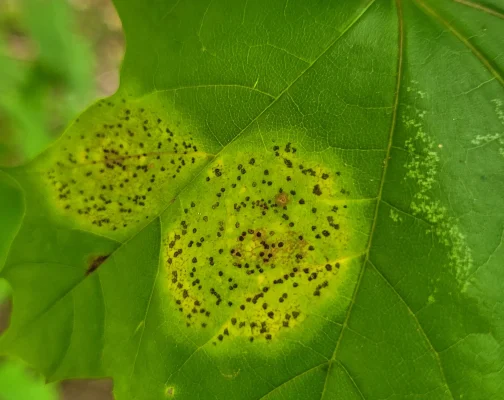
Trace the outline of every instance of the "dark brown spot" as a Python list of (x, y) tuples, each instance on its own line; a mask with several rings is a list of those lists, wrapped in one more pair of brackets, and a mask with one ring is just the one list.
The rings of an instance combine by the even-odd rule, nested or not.
[(283, 207), (289, 202), (289, 199), (286, 193), (284, 192), (280, 192), (282, 193), (278, 193), (275, 198), (275, 202), (278, 206)]
[(88, 262), (88, 267), (86, 271), (86, 276), (94, 272), (102, 264), (108, 259), (109, 255), (101, 255), (99, 256), (90, 257), (90, 258)]

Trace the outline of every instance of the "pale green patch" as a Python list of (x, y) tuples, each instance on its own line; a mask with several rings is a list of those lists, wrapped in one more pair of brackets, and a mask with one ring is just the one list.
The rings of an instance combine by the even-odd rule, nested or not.
[(501, 138), (501, 134), (497, 133), (494, 134), (480, 135), (475, 136), (477, 137), (471, 141), (471, 143), (477, 145), (486, 144), (497, 140)]
[(416, 93), (416, 95), (422, 99), (424, 99), (427, 95), (427, 93), (423, 91), (419, 90), (414, 86), (418, 84), (418, 81), (413, 80), (411, 83), (414, 85), (406, 87), (407, 92), (412, 92)]
[(405, 179), (413, 180), (417, 189), (413, 197), (410, 206), (412, 214), (423, 219), (432, 226), (425, 233), (434, 233), (440, 243), (445, 246), (450, 248), (449, 255), (449, 265), (454, 271), (458, 279), (463, 280), (472, 266), (473, 260), (470, 248), (466, 245), (466, 237), (460, 229), (455, 218), (449, 216), (448, 211), (439, 200), (435, 200), (431, 192), (437, 183), (440, 159), (438, 152), (443, 146), (435, 142), (424, 129), (423, 120), (426, 114), (426, 110), (419, 110), (411, 106), (407, 106), (410, 116), (402, 115), (402, 121), (406, 127), (413, 131), (413, 135), (405, 141), (405, 148), (409, 154), (409, 158), (404, 166), (407, 170)]
[[(471, 141), (471, 143), (477, 146), (485, 145), (494, 142), (496, 142), (500, 145), (498, 150), (500, 155), (504, 156), (504, 134), (500, 133), (492, 133), (494, 134), (478, 135), (477, 134), (476, 138)], [(504, 117), (503, 102), (499, 99), (494, 99), (491, 101), (495, 106), (495, 111), (499, 120), (503, 126), (504, 124)]]
[(390, 209), (389, 216), (394, 222), (398, 223), (403, 221), (402, 217), (393, 209)]

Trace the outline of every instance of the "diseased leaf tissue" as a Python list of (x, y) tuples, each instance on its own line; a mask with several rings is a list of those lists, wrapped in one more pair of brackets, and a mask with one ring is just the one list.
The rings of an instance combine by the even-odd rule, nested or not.
[(14, 312), (10, 329), (0, 340), (0, 350), (26, 359), (52, 379), (112, 376), (116, 399), (379, 399), (384, 398), (463, 399), (502, 399), (504, 316), (503, 282), (504, 180), (501, 51), (495, 44), (502, 35), (502, 4), (444, 0), (437, 2), (424, 0), (313, 2), (167, 2), (146, 7), (133, 0), (116, 1), (129, 40), (119, 93), (92, 106), (48, 149), (28, 165), (1, 172), (0, 188), (11, 214), (0, 255), (6, 259), (2, 274), (14, 288)]
[[(308, 315), (310, 308), (319, 306), (336, 293), (340, 270), (344, 271), (352, 260), (364, 257), (369, 221), (374, 199), (360, 199), (356, 203), (350, 190), (354, 183), (343, 163), (333, 160), (328, 167), (286, 139), (275, 139), (269, 148), (217, 156), (207, 153), (198, 143), (196, 135), (185, 130), (179, 122), (164, 123), (159, 111), (154, 112), (143, 104), (129, 104), (122, 98), (116, 106), (115, 101), (100, 101), (97, 108), (106, 107), (108, 123), (83, 127), (77, 122), (71, 132), (63, 136), (45, 159), (32, 167), (37, 180), (43, 177), (40, 185), (55, 213), (85, 229), (110, 237), (122, 237), (146, 224), (145, 220), (156, 218), (167, 204), (173, 203), (162, 239), (162, 260), (167, 290), (182, 325), (216, 331), (214, 345), (226, 336), (234, 335), (271, 340), (276, 333), (296, 326)], [(176, 199), (165, 198), (167, 188), (175, 179), (182, 180), (194, 175), (193, 189), (188, 189)], [(108, 257), (103, 255), (92, 258), (86, 273), (94, 272)], [(172, 221), (174, 212), (181, 215)]]
[(45, 179), (41, 182), (58, 209), (63, 209), (65, 217), (76, 220), (88, 229), (103, 232), (127, 231), (138, 226), (143, 220), (155, 217), (167, 202), (161, 188), (171, 185), (173, 181), (187, 179), (213, 156), (199, 149), (190, 132), (186, 132), (178, 126), (180, 122), (174, 121), (164, 122), (160, 113), (140, 106), (132, 107), (122, 98), (117, 105), (112, 101), (100, 101), (96, 107), (106, 109), (107, 121), (99, 126), (93, 124), (80, 127), (80, 121), (76, 122), (75, 129), (60, 140), (53, 152), (54, 156), (43, 166)]

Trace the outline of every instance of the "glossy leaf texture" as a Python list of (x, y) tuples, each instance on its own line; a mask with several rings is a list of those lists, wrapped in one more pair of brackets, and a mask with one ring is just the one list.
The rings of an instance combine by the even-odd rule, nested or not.
[(467, 0), (229, 1), (156, 1), (116, 0), (128, 43), (118, 94), (94, 104), (76, 120), (53, 146), (28, 165), (5, 171), (24, 193), (24, 219), (11, 245), (2, 273), (14, 290), (12, 325), (0, 341), (2, 351), (24, 358), (52, 379), (113, 376), (115, 399), (414, 399), (503, 399), (504, 365), (504, 244), (504, 113), (502, 45), (504, 5), (498, 0), (475, 3)]

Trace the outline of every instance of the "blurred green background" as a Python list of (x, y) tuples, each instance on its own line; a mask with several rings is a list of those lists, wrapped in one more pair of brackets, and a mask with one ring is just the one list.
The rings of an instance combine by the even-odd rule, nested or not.
[[(32, 371), (19, 360), (9, 360), (5, 359), (0, 361), (0, 399), (5, 400), (58, 400), (58, 388), (54, 385), (45, 385), (43, 378)], [(10, 289), (6, 282), (0, 279), (0, 303), (9, 298)]]
[[(124, 39), (121, 24), (111, 0), (0, 0), (0, 166), (14, 166), (27, 162), (46, 148), (82, 110), (98, 98), (107, 96), (115, 92), (119, 83), (119, 68), (124, 52)], [(102, 400), (111, 398), (111, 381), (74, 381), (64, 382), (60, 385), (44, 385), (44, 380), (19, 361), (0, 359), (0, 399), (5, 400)], [(7, 327), (10, 313), (9, 289), (5, 282), (0, 281), (0, 333)]]
[(0, 132), (0, 165), (17, 165), (34, 157), (59, 135), (72, 119), (96, 98), (106, 96), (114, 92), (118, 85), (118, 72), (123, 53), (124, 42), (120, 21), (110, 0), (0, 0)]

